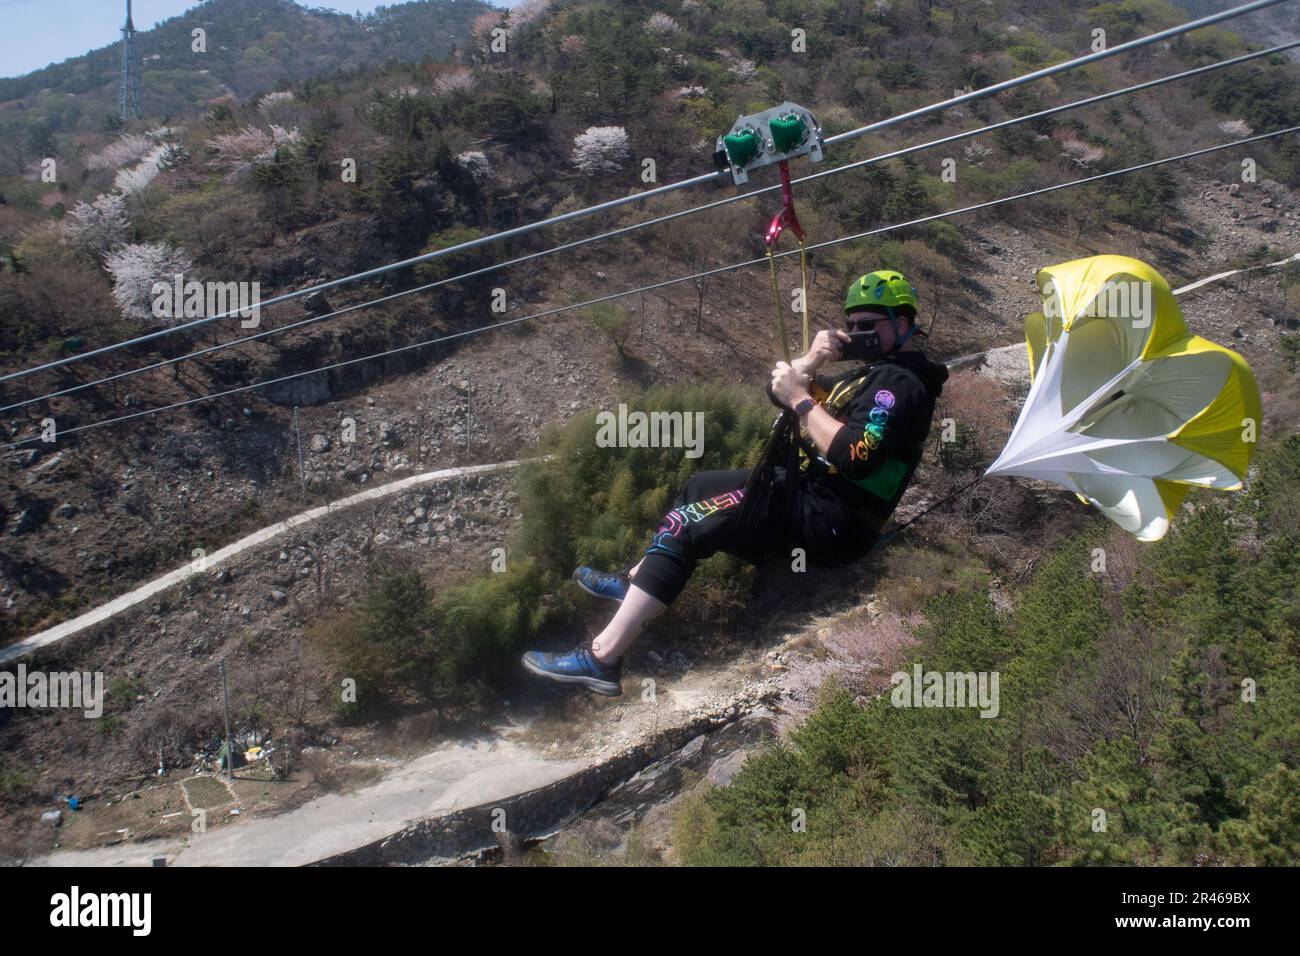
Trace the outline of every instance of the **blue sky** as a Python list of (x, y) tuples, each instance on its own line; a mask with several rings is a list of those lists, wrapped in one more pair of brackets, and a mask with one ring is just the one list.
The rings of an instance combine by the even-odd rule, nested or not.
[[(124, 18), (125, 0), (0, 0), (0, 76), (17, 76), (116, 42)], [(133, 19), (137, 30), (145, 30), (196, 5), (198, 0), (133, 0)], [(396, 5), (397, 0), (297, 0), (303, 6), (330, 8), (349, 13), (367, 13), (382, 5)], [(513, 6), (515, 0), (495, 5)]]

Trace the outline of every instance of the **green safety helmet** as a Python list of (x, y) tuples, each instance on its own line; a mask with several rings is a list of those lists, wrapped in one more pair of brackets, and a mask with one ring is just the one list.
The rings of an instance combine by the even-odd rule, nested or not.
[(910, 316), (915, 317), (918, 306), (917, 291), (900, 272), (890, 270), (880, 270), (865, 274), (853, 282), (847, 291), (844, 307), (846, 314), (855, 310), (867, 308), (887, 312), (892, 318), (894, 310), (904, 307), (910, 310)]

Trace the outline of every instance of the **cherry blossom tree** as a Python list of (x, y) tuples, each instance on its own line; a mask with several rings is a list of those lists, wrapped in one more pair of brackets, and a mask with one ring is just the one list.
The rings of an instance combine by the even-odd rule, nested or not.
[(299, 111), (298, 103), (293, 93), (289, 91), (276, 91), (267, 94), (261, 98), (257, 105), (258, 113), (267, 120), (273, 122), (285, 123), (290, 122), (297, 118)]
[(147, 187), (163, 168), (164, 160), (172, 146), (164, 143), (156, 146), (134, 166), (119, 170), (114, 181), (114, 188), (126, 196), (138, 195)]
[(91, 202), (78, 202), (65, 218), (63, 225), (65, 238), (72, 244), (97, 257), (101, 256), (117, 245), (125, 243), (130, 231), (130, 223), (126, 211), (125, 197), (117, 193), (106, 193), (99, 196)]
[(209, 140), (206, 145), (209, 151), (215, 154), (211, 165), (228, 169), (233, 177), (246, 173), (254, 166), (272, 162), (278, 149), (295, 147), (301, 140), (301, 133), (297, 128), (287, 129), (272, 123), (268, 131), (251, 125), (236, 133), (220, 135)]
[(572, 160), (579, 170), (585, 173), (593, 173), (603, 171), (617, 171), (630, 154), (628, 135), (624, 127), (614, 126), (590, 127), (583, 133), (575, 137), (572, 155)]
[(86, 167), (91, 170), (102, 169), (118, 169), (141, 160), (156, 144), (148, 136), (140, 134), (125, 134), (87, 158)]
[[(153, 288), (157, 282), (172, 283), (177, 274), (184, 274), (193, 268), (192, 260), (183, 250), (165, 242), (122, 245), (104, 255), (104, 267), (113, 279), (113, 298), (124, 318), (151, 323), (161, 321), (152, 312)], [(162, 323), (174, 323), (177, 318), (161, 318)]]
[(521, 27), (526, 26), (539, 20), (544, 16), (551, 6), (551, 0), (523, 0), (511, 10), (509, 20), (511, 32)]
[(654, 35), (662, 37), (674, 35), (680, 32), (680, 26), (671, 16), (662, 12), (656, 12), (646, 21), (645, 26), (646, 31)]
[(485, 153), (478, 151), (467, 151), (456, 156), (457, 163), (470, 173), (474, 180), (479, 183), (486, 181), (491, 176), (491, 165)]
[(581, 60), (586, 53), (586, 42), (583, 36), (575, 34), (570, 34), (563, 37), (559, 46), (562, 55), (572, 61)]

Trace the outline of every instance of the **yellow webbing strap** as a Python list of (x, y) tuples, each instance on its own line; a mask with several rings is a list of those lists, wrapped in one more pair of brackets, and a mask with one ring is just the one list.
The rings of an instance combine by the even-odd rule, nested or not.
[[(791, 361), (787, 330), (782, 305), (773, 245), (769, 244), (766, 250), (769, 263), (781, 355), (787, 363)], [(806, 241), (801, 237), (799, 241), (800, 249), (801, 291), (802, 311), (802, 351), (805, 355), (810, 347), (806, 249)]]
[(809, 331), (809, 310), (806, 255), (806, 242), (804, 237), (799, 237), (802, 299), (802, 350), (805, 355), (810, 348)]
[(785, 361), (789, 363), (791, 359), (787, 333), (781, 301), (777, 269), (773, 249), (773, 245), (769, 244), (766, 248), (770, 271), (779, 342), (779, 351)]

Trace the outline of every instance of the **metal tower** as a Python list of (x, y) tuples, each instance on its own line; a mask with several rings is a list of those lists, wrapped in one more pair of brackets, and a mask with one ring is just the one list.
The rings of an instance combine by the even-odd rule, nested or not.
[(138, 58), (136, 54), (134, 39), (135, 31), (131, 15), (131, 0), (126, 1), (126, 19), (122, 31), (122, 54), (120, 76), (119, 107), (119, 116), (123, 122), (142, 116), (140, 100), (140, 75)]

